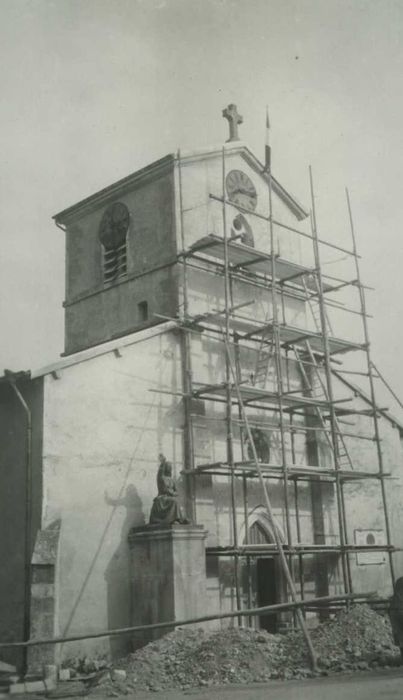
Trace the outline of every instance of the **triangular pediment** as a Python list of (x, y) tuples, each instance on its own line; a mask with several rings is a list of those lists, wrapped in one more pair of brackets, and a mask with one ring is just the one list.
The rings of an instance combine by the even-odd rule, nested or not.
[[(251, 149), (241, 141), (228, 143), (223, 146), (219, 146), (169, 154), (162, 158), (147, 165), (124, 178), (113, 183), (60, 212), (53, 217), (58, 223), (66, 223), (70, 220), (100, 206), (126, 191), (143, 185), (148, 181), (159, 177), (173, 168), (180, 158), (183, 163), (190, 163), (205, 160), (222, 158), (223, 148), (227, 158), (237, 156), (245, 162), (259, 178), (268, 183), (268, 175), (264, 171), (264, 165), (253, 153)], [(288, 190), (272, 174), (272, 181), (273, 191), (293, 216), (300, 222), (308, 216), (308, 212)]]
[[(269, 176), (265, 171), (264, 164), (257, 158), (249, 147), (243, 141), (225, 143), (224, 146), (219, 146), (181, 153), (180, 157), (183, 163), (197, 162), (201, 160), (222, 158), (224, 152), (228, 168), (230, 167), (229, 162), (236, 156), (244, 162), (267, 186), (269, 182)], [(302, 221), (307, 217), (309, 213), (305, 207), (298, 201), (296, 197), (287, 190), (272, 173), (272, 185), (274, 194), (281, 200), (283, 204), (298, 221)]]

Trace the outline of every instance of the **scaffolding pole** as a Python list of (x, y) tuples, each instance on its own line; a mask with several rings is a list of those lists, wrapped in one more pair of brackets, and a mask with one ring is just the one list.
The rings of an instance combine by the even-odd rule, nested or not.
[(373, 361), (371, 361), (371, 364), (376, 373), (377, 374), (372, 376), (375, 378), (379, 378), (383, 383), (393, 397), (402, 409), (403, 407), (403, 403), (397, 395), (381, 373), (380, 371), (375, 365)]
[[(384, 471), (383, 458), (376, 401), (375, 389), (370, 347), (369, 332), (366, 316), (366, 303), (365, 292), (361, 284), (360, 268), (356, 256), (355, 262), (359, 293), (362, 311), (362, 317), (365, 345), (365, 349), (370, 391), (370, 396), (373, 409), (373, 420), (379, 468), (379, 472), (383, 475)], [(381, 489), (385, 522), (387, 541), (389, 547), (392, 541), (387, 503), (385, 481), (381, 478)], [(356, 240), (355, 231), (350, 200), (348, 189), (346, 187), (346, 196), (348, 209), (353, 249), (356, 252)], [(394, 586), (395, 579), (394, 566), (392, 552), (389, 550), (389, 561), (392, 584)]]
[(302, 631), (309, 653), (313, 670), (317, 669), (317, 656), (303, 615), (301, 609), (301, 601), (298, 599), (293, 579), (288, 564), (275, 519), (266, 483), (262, 475), (254, 441), (248, 422), (245, 409), (236, 379), (236, 372), (233, 366), (229, 346), (225, 345), (226, 353), (227, 358), (235, 388), (238, 394), (239, 405), (240, 405), (245, 423), (247, 433), (253, 456), (253, 460), (259, 477), (260, 484), (264, 497), (265, 504), (275, 543), (285, 578), (286, 579), (293, 602), (298, 604), (296, 607), (296, 613), (297, 619)]
[[(304, 634), (313, 666), (316, 667), (316, 656), (302, 612), (303, 605), (298, 601), (292, 566), (298, 559), (301, 597), (305, 596), (303, 575), (304, 555), (331, 551), (340, 555), (345, 593), (351, 594), (352, 584), (349, 554), (366, 549), (347, 544), (347, 525), (343, 483), (351, 479), (375, 478), (381, 482), (382, 500), (386, 523), (387, 545), (376, 549), (388, 551), (392, 580), (394, 579), (391, 538), (384, 480), (388, 476), (384, 470), (374, 389), (374, 366), (371, 361), (364, 291), (359, 272), (358, 258), (349, 199), (347, 195), (353, 244), (351, 251), (318, 238), (312, 169), (309, 170), (312, 206), (310, 235), (275, 220), (273, 212), (271, 164), (264, 172), (269, 198), (269, 215), (264, 215), (231, 202), (226, 195), (226, 149), (222, 148), (222, 196), (209, 195), (210, 199), (222, 204), (223, 238), (213, 234), (206, 235), (190, 248), (185, 247), (184, 207), (180, 155), (178, 151), (181, 236), (182, 249), (177, 258), (183, 266), (183, 300), (182, 327), (184, 360), (185, 456), (191, 502), (195, 511), (195, 475), (204, 473), (228, 475), (230, 491), (228, 516), (231, 522), (233, 544), (229, 547), (216, 547), (210, 554), (233, 557), (236, 606), (241, 611), (240, 560), (246, 558), (248, 574), (248, 607), (251, 602), (251, 558), (269, 553), (278, 555), (296, 610), (296, 618)], [(298, 479), (309, 481), (333, 479), (335, 486), (340, 545), (302, 545)], [(195, 466), (192, 404), (194, 398), (225, 403), (224, 418), (226, 429), (226, 463)], [(334, 354), (352, 350), (366, 350), (372, 409), (366, 411), (339, 407), (346, 399), (335, 400), (332, 385)], [(225, 351), (225, 380), (220, 384), (199, 386), (192, 375), (191, 333), (202, 333), (222, 344)], [(323, 385), (326, 401), (309, 400), (290, 387), (288, 350), (311, 342), (315, 360), (304, 364), (324, 370), (326, 380)], [(188, 303), (189, 267), (219, 277), (224, 282), (224, 308), (194, 319), (194, 329)], [(229, 207), (266, 221), (270, 240), (270, 254), (257, 251), (230, 238), (227, 219)], [(273, 392), (265, 388), (257, 390), (242, 379), (240, 349), (255, 347), (271, 345), (274, 350)], [(304, 432), (315, 436), (319, 430), (330, 435), (330, 443), (335, 469), (307, 467), (299, 473), (296, 462), (295, 433)], [(248, 479), (258, 477), (275, 543), (273, 548), (251, 544), (248, 529)], [(380, 470), (373, 474), (355, 471), (353, 477), (340, 466), (344, 457), (340, 436), (375, 440)], [(248, 317), (235, 316), (233, 311), (243, 305), (233, 306), (233, 285), (237, 282), (251, 289), (258, 288), (271, 293), (272, 317), (270, 323), (252, 325), (251, 313)], [(309, 239), (313, 243), (314, 269), (307, 268), (279, 257), (275, 249), (275, 225)], [(328, 332), (326, 310), (329, 306), (362, 316), (365, 345), (335, 338)], [(306, 302), (314, 298), (320, 313), (320, 327), (317, 334), (287, 325), (285, 315), (285, 300), (289, 296)], [(320, 244), (351, 255), (356, 265), (356, 279), (348, 281), (324, 274), (321, 267)], [(251, 424), (279, 435), (281, 458), (278, 465), (260, 463)], [(282, 479), (287, 544), (283, 543), (275, 521), (268, 489), (268, 479)], [(337, 416), (348, 414), (373, 416), (375, 436), (362, 436), (340, 430)], [(360, 300), (360, 311), (326, 299), (325, 293), (332, 291), (325, 279), (341, 282), (333, 291), (350, 284), (358, 289)], [(306, 418), (315, 405), (331, 426), (309, 426), (298, 422), (299, 417)], [(274, 412), (275, 426), (249, 421), (247, 414), (252, 409)], [(237, 493), (238, 475), (245, 523), (244, 545), (239, 543)], [(295, 520), (298, 544), (293, 547), (289, 485), (294, 488)], [(242, 463), (234, 461), (234, 426), (240, 433)], [(254, 458), (248, 463), (245, 459), (245, 436)], [(287, 436), (290, 432), (292, 466), (287, 459)], [(287, 386), (285, 391), (282, 361), (283, 354), (286, 362)], [(314, 277), (315, 293), (307, 274)], [(238, 407), (238, 416), (232, 414), (235, 403)]]
[[(183, 443), (185, 463), (188, 465), (188, 473), (185, 479), (186, 507), (188, 519), (192, 522), (196, 522), (195, 472), (192, 417), (192, 403), (193, 381), (190, 341), (189, 334), (182, 330), (180, 339), (183, 359), (182, 368), (182, 372), (184, 392), (183, 398), (184, 410), (184, 445)], [(185, 233), (183, 209), (183, 192), (181, 158), (180, 150), (179, 149), (177, 154), (178, 172), (178, 180), (180, 215), (180, 225), (181, 245), (183, 251), (185, 248)], [(182, 267), (183, 273), (182, 280), (183, 290), (182, 292), (183, 298), (182, 318), (185, 322), (189, 314), (188, 293), (188, 275), (187, 260), (184, 258)]]
[[(248, 525), (249, 517), (248, 488), (248, 477), (245, 471), (242, 475), (243, 505), (243, 511), (245, 527), (245, 534), (244, 539), (247, 546), (249, 543), (249, 529)], [(251, 561), (249, 556), (246, 556), (246, 563), (247, 593), (248, 608), (251, 608), (252, 604), (252, 578)], [(239, 424), (240, 428), (241, 455), (243, 462), (245, 459), (245, 450), (244, 431), (242, 427), (242, 418), (241, 407), (238, 405), (238, 421), (232, 421)], [(235, 365), (237, 373), (237, 381), (241, 382), (240, 368), (239, 345), (237, 336), (235, 334), (234, 339), (234, 347)], [(249, 617), (249, 624), (252, 625), (252, 619)]]
[[(236, 507), (236, 488), (234, 468), (233, 432), (232, 419), (232, 400), (230, 380), (230, 365), (226, 352), (225, 357), (226, 404), (227, 448), (227, 459), (230, 470), (231, 504), (233, 537), (234, 546), (238, 546), (237, 508)], [(224, 239), (224, 294), (225, 316), (225, 339), (226, 347), (229, 347), (231, 336), (231, 332), (229, 316), (229, 310), (231, 307), (231, 293), (228, 248), (228, 236), (226, 210), (225, 185), (226, 178), (225, 147), (222, 148), (222, 189), (223, 193), (222, 206), (223, 227)], [(239, 558), (235, 554), (234, 561), (234, 578), (237, 610), (241, 610), (241, 601), (239, 579)], [(238, 624), (241, 624), (241, 618), (238, 618)]]
[(312, 171), (310, 166), (309, 171), (312, 211), (311, 219), (313, 243), (319, 293), (318, 297), (320, 313), (320, 318), (324, 347), (324, 365), (329, 403), (329, 407), (331, 431), (331, 436), (333, 447), (333, 454), (336, 477), (336, 495), (338, 507), (338, 512), (340, 541), (342, 548), (342, 565), (344, 585), (346, 593), (352, 593), (352, 583), (349, 558), (344, 548), (347, 542), (347, 535), (346, 518), (343, 489), (339, 473), (340, 469), (339, 460), (339, 447), (337, 431), (337, 419), (335, 410), (329, 347), (327, 326), (325, 309), (323, 303), (323, 284), (321, 272), (321, 264), (318, 240), (317, 224), (315, 200)]
[[(271, 262), (271, 283), (272, 305), (273, 329), (275, 351), (276, 385), (278, 397), (278, 408), (282, 463), (284, 479), (283, 480), (284, 504), (286, 524), (287, 540), (289, 545), (292, 546), (292, 533), (289, 503), (288, 484), (288, 474), (284, 424), (283, 399), (283, 394), (284, 388), (281, 361), (281, 352), (280, 333), (278, 317), (276, 275), (276, 258), (273, 219), (272, 190), (272, 184), (271, 161), (268, 166), (267, 171), (269, 190), (269, 226), (270, 240)], [(292, 559), (290, 557), (289, 564), (292, 571)]]

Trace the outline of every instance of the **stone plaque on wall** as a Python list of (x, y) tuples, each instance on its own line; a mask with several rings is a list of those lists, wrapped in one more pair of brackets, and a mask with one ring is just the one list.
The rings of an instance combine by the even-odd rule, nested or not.
[[(378, 529), (357, 529), (354, 533), (355, 544), (361, 546), (385, 546), (385, 531)], [(386, 560), (385, 553), (384, 551), (364, 551), (357, 553), (357, 565), (377, 565), (384, 564)]]

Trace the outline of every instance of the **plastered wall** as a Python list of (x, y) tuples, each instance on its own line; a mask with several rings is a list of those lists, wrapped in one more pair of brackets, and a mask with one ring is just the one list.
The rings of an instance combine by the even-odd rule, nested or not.
[[(149, 324), (161, 322), (161, 316), (171, 317), (175, 316), (177, 305), (177, 269), (171, 266), (115, 285), (103, 291), (76, 302), (74, 305), (66, 307), (65, 312), (66, 340), (66, 355), (84, 348), (94, 346), (106, 340), (118, 337)], [(139, 305), (146, 301), (148, 309), (148, 320), (144, 322)]]
[[(213, 200), (210, 196), (223, 197), (222, 158), (219, 153), (211, 157), (205, 157), (199, 160), (191, 159), (182, 161), (181, 170), (184, 239), (186, 248), (210, 233), (223, 237), (223, 211), (222, 202)], [(232, 152), (228, 147), (225, 154), (225, 171), (226, 175), (232, 170), (241, 170), (253, 181), (257, 194), (257, 205), (254, 213), (267, 217), (270, 211), (268, 188), (267, 183), (244, 156), (241, 152)], [(285, 229), (275, 225), (276, 252), (285, 258), (297, 262), (301, 262), (301, 250), (300, 237)], [(251, 214), (243, 213), (252, 229), (256, 248), (265, 252), (270, 253), (270, 239), (268, 222)], [(282, 223), (296, 228), (307, 229), (307, 222), (297, 222), (296, 218), (273, 190), (273, 218)], [(232, 221), (240, 211), (229, 203), (226, 208), (228, 235), (231, 231)], [(180, 230), (178, 229), (178, 248), (181, 248)], [(177, 177), (177, 195), (179, 185)]]
[[(48, 374), (45, 379), (45, 395), (43, 453), (43, 528), (57, 519), (61, 519), (58, 617), (61, 634), (70, 634), (128, 625), (131, 616), (128, 535), (130, 527), (146, 523), (156, 489), (155, 480), (159, 451), (163, 452), (173, 463), (180, 483), (183, 464), (182, 443), (183, 414), (181, 402), (182, 372), (179, 337), (171, 332), (165, 332), (120, 349), (61, 370), (59, 380)], [(228, 477), (196, 477), (196, 521), (208, 530), (208, 546), (230, 544), (234, 535)], [(194, 414), (193, 431), (196, 464), (226, 460), (225, 405), (195, 400), (192, 410)], [(360, 481), (355, 485), (345, 487), (349, 542), (354, 542), (356, 529), (385, 529), (379, 486), (368, 481)], [(394, 477), (387, 485), (393, 538), (396, 546), (403, 546), (401, 533), (402, 459), (399, 433), (387, 420), (381, 419), (385, 468)], [(299, 482), (297, 492), (291, 483), (288, 487), (292, 541), (308, 544), (317, 542), (311, 488), (306, 482)], [(207, 592), (211, 611), (230, 609), (235, 606), (234, 573), (230, 558), (213, 561), (210, 557), (207, 563)], [(195, 382), (220, 382), (224, 375), (224, 359), (221, 345), (202, 335), (191, 342), (193, 378)], [(268, 524), (261, 490), (256, 480), (248, 480), (248, 523), (245, 527), (242, 478), (235, 478), (235, 489), (237, 538), (240, 545), (245, 541), (247, 529), (257, 520)], [(381, 596), (390, 594), (390, 582), (387, 562), (362, 566), (354, 553), (350, 557), (355, 591), (376, 590)], [(337, 512), (334, 485), (322, 481), (323, 523), (322, 541), (327, 544), (339, 543)], [(110, 644), (104, 640), (63, 645), (62, 654), (65, 658), (78, 653), (111, 653), (118, 655), (127, 651), (127, 641), (123, 639)], [(273, 478), (270, 482), (270, 495), (279, 531), (286, 537), (287, 527), (284, 506), (284, 483)], [(356, 441), (350, 447), (357, 470), (376, 469), (376, 455)], [(330, 592), (341, 591), (341, 566), (334, 556), (326, 559), (330, 581)], [(306, 559), (306, 595), (316, 594), (315, 573), (321, 566), (319, 558)], [(303, 433), (296, 435), (294, 446), (296, 463), (302, 466), (309, 462)], [(268, 426), (268, 413), (251, 407), (247, 413), (253, 422)], [(270, 460), (274, 464), (281, 463), (280, 446), (273, 431)], [(282, 368), (288, 374), (291, 388), (297, 386), (299, 380), (295, 362)], [(367, 417), (357, 416), (351, 419), (364, 435), (370, 429)], [(234, 427), (235, 460), (242, 457), (242, 449), (239, 430)], [(245, 371), (253, 365), (252, 350), (244, 349), (241, 360)], [(322, 447), (321, 463), (331, 465), (329, 453)], [(296, 526), (296, 495), (300, 514), (300, 534)], [(368, 407), (360, 398), (353, 397), (355, 407)], [(394, 556), (398, 572), (403, 562), (399, 554)], [(287, 455), (291, 462), (291, 444), (287, 442)], [(350, 392), (342, 385), (341, 396)], [(274, 376), (268, 374), (268, 387)]]
[[(121, 349), (118, 354), (113, 352), (61, 369), (58, 380), (47, 374), (45, 381), (45, 404), (43, 450), (43, 470), (44, 488), (42, 529), (56, 519), (61, 519), (59, 583), (59, 632), (65, 635), (130, 625), (129, 552), (127, 538), (130, 528), (148, 522), (152, 501), (156, 494), (156, 476), (159, 451), (173, 462), (176, 473), (182, 468), (182, 413), (178, 397), (157, 390), (179, 391), (181, 383), (181, 364), (176, 336), (166, 333)], [(84, 644), (87, 653), (111, 652), (116, 655), (127, 651), (128, 639), (123, 637), (112, 641), (98, 640)], [(65, 658), (81, 652), (84, 646), (78, 643), (63, 646), (62, 654)]]
[[(313, 544), (340, 545), (337, 501), (334, 483), (322, 479), (314, 492), (307, 482), (298, 482), (297, 491), (290, 482), (287, 490), (292, 541)], [(231, 490), (228, 477), (206, 475), (197, 479), (197, 519), (209, 529), (208, 544), (226, 546), (233, 542), (234, 525), (231, 510)], [(386, 544), (386, 529), (380, 480), (358, 480), (344, 484), (347, 524), (347, 540), (349, 544), (360, 543), (356, 536), (359, 531), (377, 531), (377, 543)], [(393, 543), (398, 548), (403, 546), (403, 515), (401, 507), (403, 482), (403, 461), (399, 431), (385, 418), (379, 420), (384, 470), (391, 477), (385, 484)], [(226, 439), (225, 404), (205, 401), (204, 410), (199, 409), (193, 420), (193, 427), (196, 464), (226, 462)], [(225, 367), (222, 346), (207, 335), (192, 339), (193, 379), (201, 384), (220, 383), (225, 378)], [(375, 591), (381, 596), (391, 595), (391, 581), (388, 555), (375, 557), (373, 563), (365, 563), (363, 555), (351, 554), (350, 559), (354, 591), (359, 592)], [(346, 438), (346, 445), (356, 471), (374, 472), (378, 470), (377, 448), (374, 439)], [(221, 606), (234, 604), (233, 578), (229, 577), (230, 562), (225, 559), (228, 592), (223, 596), (221, 576), (218, 569), (209, 579), (211, 599)], [(284, 505), (285, 495), (284, 484), (278, 479), (267, 482), (277, 523), (282, 533), (288, 532)], [(302, 466), (319, 464), (309, 460), (309, 452), (304, 433), (295, 434), (293, 456), (290, 435), (286, 433), (286, 449), (287, 461)], [(339, 423), (341, 430), (366, 438), (374, 438), (373, 420), (367, 416), (350, 414)], [(238, 541), (241, 545), (245, 537), (245, 515), (243, 507), (243, 479), (237, 476), (235, 483), (236, 515)], [(369, 405), (334, 377), (335, 397), (349, 400), (346, 405), (358, 410), (367, 410)], [(321, 555), (327, 559), (331, 593), (342, 592), (341, 564), (334, 555)], [(265, 510), (263, 497), (257, 480), (248, 480), (247, 499), (249, 515), (260, 509)], [(278, 422), (278, 415), (256, 408), (248, 408), (247, 413), (250, 421), (267, 429)], [(294, 360), (283, 361), (282, 372), (291, 391), (301, 385), (301, 376)], [(244, 347), (239, 355), (243, 379), (249, 378), (256, 361), (256, 349)], [(333, 468), (332, 450), (321, 433), (318, 437), (318, 460), (322, 467)], [(281, 447), (278, 431), (270, 433), (270, 464), (282, 464)], [(235, 461), (242, 459), (242, 444), (239, 428), (236, 422), (237, 412), (234, 408), (233, 436)], [(403, 562), (401, 553), (393, 554), (397, 575), (401, 575)], [(320, 523), (314, 518), (317, 497), (321, 498)], [(273, 372), (268, 373), (266, 388), (273, 389)], [(298, 500), (300, 531), (298, 536), (296, 518), (296, 496)], [(321, 564), (317, 558), (309, 564), (310, 573)], [(308, 581), (307, 590), (315, 591), (312, 581)]]
[[(183, 416), (180, 396), (183, 370), (178, 335), (165, 333), (61, 370), (59, 380), (48, 374), (45, 381), (43, 468), (44, 479), (43, 526), (61, 518), (60, 563), (60, 634), (68, 634), (127, 625), (131, 615), (127, 535), (131, 526), (146, 522), (154, 495), (158, 452), (162, 451), (175, 465), (177, 476), (183, 466), (182, 445)], [(185, 161), (175, 173), (118, 198), (133, 212), (128, 245), (128, 272), (132, 279), (103, 291), (98, 226), (105, 207), (85, 217), (69, 230), (66, 329), (67, 353), (134, 329), (139, 323), (137, 303), (147, 300), (150, 313), (176, 315), (183, 302), (183, 278), (180, 265), (150, 272), (150, 266), (169, 263), (177, 252), (210, 233), (223, 236), (222, 204), (211, 199), (210, 194), (222, 196), (222, 162), (218, 156)], [(305, 482), (287, 486), (293, 542), (339, 544), (338, 521), (334, 484), (323, 481), (315, 491)], [(206, 476), (196, 477), (196, 521), (208, 529), (208, 545), (230, 545), (234, 534), (228, 478)], [(225, 405), (199, 401), (194, 405), (193, 436), (196, 465), (226, 459)], [(349, 542), (354, 542), (356, 529), (385, 529), (379, 484), (367, 481), (345, 486)], [(402, 547), (400, 504), (402, 500), (402, 456), (398, 432), (387, 420), (381, 419), (385, 468), (394, 477), (386, 486), (390, 506), (393, 540)], [(187, 272), (189, 313), (195, 315), (224, 307), (224, 283), (213, 264), (204, 273), (189, 264)], [(190, 337), (193, 383), (217, 383), (225, 379), (224, 347), (207, 333)], [(233, 569), (230, 560), (207, 561), (209, 599), (212, 611), (235, 606)], [(269, 290), (250, 286), (234, 276), (231, 283), (231, 304), (249, 303), (241, 313), (261, 323), (273, 315)], [(257, 480), (248, 483), (248, 525), (245, 521), (242, 479), (235, 479), (236, 531), (239, 543), (244, 543), (247, 528), (257, 519), (264, 520), (264, 502)], [(362, 566), (354, 553), (350, 558), (355, 590), (377, 590), (381, 595), (390, 593), (387, 562)], [(267, 185), (241, 154), (228, 152), (225, 170), (242, 169), (254, 182), (258, 195), (257, 211), (266, 217), (269, 211)], [(275, 226), (277, 253), (296, 263), (313, 264), (303, 244), (291, 231)], [(378, 467), (374, 442), (348, 439), (347, 444), (357, 470), (367, 471)], [(294, 296), (287, 296), (278, 307), (279, 319), (303, 328), (307, 323), (306, 305)], [(285, 538), (287, 530), (284, 505), (285, 489), (281, 480), (270, 480), (270, 493), (278, 528)], [(300, 466), (313, 465), (304, 434), (297, 432), (293, 447), (288, 435), (286, 442), (287, 458)], [(270, 253), (268, 221), (245, 215), (252, 227), (256, 248)], [(298, 222), (277, 195), (273, 193), (274, 217), (285, 224), (307, 230), (308, 222)], [(246, 343), (240, 352), (242, 381), (256, 370), (256, 347)], [(115, 655), (128, 650), (124, 638), (112, 642), (98, 641), (85, 643), (86, 652), (112, 651)], [(288, 390), (298, 389), (302, 382), (295, 361), (282, 362)], [(334, 557), (327, 560), (331, 593), (340, 591), (340, 566)], [(315, 571), (322, 563), (312, 557), (307, 563), (306, 594), (316, 593)], [(365, 434), (374, 430), (366, 417), (350, 417), (348, 430)], [(331, 451), (322, 438), (317, 449), (320, 465), (332, 467)], [(252, 421), (270, 428), (267, 411), (250, 407), (247, 414)], [(281, 449), (277, 434), (272, 430), (270, 462), (281, 465)], [(243, 458), (240, 430), (234, 429), (235, 460)], [(336, 397), (351, 396), (356, 407), (368, 406), (341, 385)], [(65, 658), (81, 651), (83, 644), (66, 645), (62, 651)], [(229, 230), (238, 211), (229, 205), (226, 210)], [(184, 228), (174, 224), (180, 220), (179, 199), (181, 181)], [(268, 372), (267, 388), (273, 388), (274, 369)], [(300, 515), (300, 533), (296, 525), (296, 499)], [(403, 565), (401, 554), (395, 555), (397, 569)]]
[[(174, 274), (171, 267), (162, 267), (173, 261), (176, 251), (173, 179), (172, 174), (168, 173), (152, 181), (147, 181), (129, 192), (115, 193), (112, 199), (95, 210), (78, 218), (68, 226), (66, 241), (66, 282), (65, 349), (67, 354), (104, 341), (125, 332), (129, 332), (142, 325), (137, 304), (147, 300), (150, 320), (155, 312), (174, 315), (177, 305), (177, 295)], [(130, 223), (127, 238), (127, 279), (104, 289), (103, 280), (102, 248), (98, 236), (99, 226), (105, 210), (110, 203), (118, 201), (126, 204), (130, 213)]]

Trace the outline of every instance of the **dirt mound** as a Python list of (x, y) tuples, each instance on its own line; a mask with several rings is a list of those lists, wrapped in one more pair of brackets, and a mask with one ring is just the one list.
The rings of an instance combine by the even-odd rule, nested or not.
[[(301, 631), (292, 631), (282, 635), (274, 635), (248, 628), (230, 628), (212, 632), (200, 630), (179, 629), (150, 644), (116, 664), (116, 668), (124, 668), (127, 673), (126, 688), (159, 690), (231, 683), (248, 683), (276, 678), (284, 679), (308, 677), (312, 675), (305, 645)], [(333, 619), (312, 630), (312, 640), (319, 657), (320, 669), (325, 673), (349, 670), (359, 670), (378, 665), (396, 665), (399, 659), (399, 650), (394, 646), (389, 620), (364, 605), (357, 605), (350, 610), (341, 612)]]
[(320, 655), (320, 663), (322, 667), (334, 670), (349, 668), (365, 668), (371, 665), (386, 665), (390, 663), (397, 663), (400, 656), (400, 652), (393, 642), (391, 626), (388, 618), (375, 612), (365, 605), (353, 606), (350, 611), (342, 611), (334, 620), (319, 626), (313, 633), (313, 642)]

